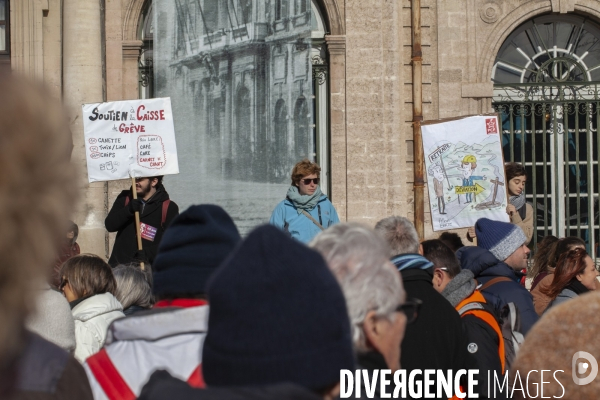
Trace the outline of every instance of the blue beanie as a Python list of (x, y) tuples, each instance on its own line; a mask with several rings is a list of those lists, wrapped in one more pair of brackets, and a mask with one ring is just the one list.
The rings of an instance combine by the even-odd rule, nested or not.
[(155, 296), (197, 294), (205, 294), (208, 280), (212, 274), (225, 258), (230, 254), (241, 239), (237, 229), (231, 217), (220, 207), (216, 205), (198, 205), (190, 207), (174, 219), (165, 232), (158, 249), (158, 253), (152, 266), (153, 272), (153, 292)]
[(505, 260), (528, 240), (520, 226), (509, 223), (499, 221), (495, 221), (485, 218), (481, 218), (475, 223), (475, 228), (477, 240), (477, 245), (491, 252), (498, 260), (503, 261)]
[(208, 286), (208, 296), (210, 307), (208, 332), (204, 343), (202, 361), (204, 378), (208, 386), (229, 386), (266, 385), (287, 382), (295, 383), (309, 389), (322, 389), (340, 381), (340, 369), (354, 369), (354, 361), (349, 320), (344, 296), (337, 282), (319, 253), (292, 239), (273, 226), (267, 225), (255, 229), (213, 276)]

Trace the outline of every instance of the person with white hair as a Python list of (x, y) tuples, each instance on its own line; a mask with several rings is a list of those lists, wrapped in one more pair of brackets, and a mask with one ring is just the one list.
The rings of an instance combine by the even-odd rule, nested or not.
[(152, 308), (155, 302), (152, 292), (152, 273), (149, 265), (146, 265), (144, 271), (139, 264), (121, 264), (113, 269), (113, 274), (117, 285), (115, 293), (115, 297), (123, 305), (123, 312), (126, 316), (131, 315), (137, 312)]
[[(422, 256), (423, 248), (419, 241), (418, 235), (412, 223), (404, 217), (392, 216), (379, 221), (374, 230), (387, 241), (391, 250), (387, 254), (401, 275), (408, 296), (422, 300), (418, 319), (408, 327), (401, 348), (401, 366), (408, 371), (433, 369), (445, 371), (449, 370), (476, 369), (476, 363), (468, 351), (468, 342), (458, 313), (446, 299), (433, 288), (434, 264)], [(437, 385), (434, 385), (432, 392), (437, 392)]]
[(385, 242), (370, 229), (357, 223), (342, 223), (334, 226), (317, 235), (309, 245), (322, 254), (340, 285), (345, 297), (351, 324), (353, 342), (357, 356), (359, 368), (371, 370), (380, 369), (390, 369), (394, 371), (400, 369), (400, 345), (404, 336), (406, 325), (417, 317), (419, 301), (415, 299), (407, 300), (401, 278), (387, 257), (389, 250)]

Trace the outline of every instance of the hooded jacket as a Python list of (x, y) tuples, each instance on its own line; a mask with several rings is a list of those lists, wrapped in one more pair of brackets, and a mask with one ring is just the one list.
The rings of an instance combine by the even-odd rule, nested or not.
[(497, 277), (505, 277), (510, 279), (510, 281), (503, 281), (493, 284), (481, 292), (488, 303), (494, 306), (498, 312), (503, 305), (511, 302), (515, 303), (518, 307), (521, 319), (521, 334), (526, 335), (529, 330), (538, 320), (538, 316), (534, 308), (532, 296), (524, 287), (519, 284), (519, 278), (512, 269), (505, 263), (499, 260), (489, 251), (477, 246), (467, 246), (458, 250), (456, 254), (461, 264), (461, 268), (470, 270), (473, 274), (478, 283), (482, 285), (491, 280)]
[(83, 364), (86, 358), (100, 350), (104, 344), (108, 328), (113, 321), (124, 316), (122, 310), (122, 306), (116, 298), (110, 293), (105, 293), (92, 296), (82, 301), (73, 308), (72, 312), (75, 323), (75, 335), (76, 341), (75, 358)]
[[(290, 200), (286, 198), (275, 207), (270, 219), (270, 224), (276, 226), (294, 238), (304, 243), (310, 242), (322, 230), (303, 213), (298, 214), (297, 209)], [(333, 205), (329, 200), (326, 195), (322, 195), (316, 207), (307, 212), (326, 229), (330, 226), (340, 222), (338, 215)]]
[[(110, 232), (117, 232), (117, 234), (112, 252), (108, 263), (113, 267), (119, 264), (125, 264), (133, 262), (135, 253), (138, 252), (134, 213), (130, 211), (129, 207), (125, 205), (127, 197), (131, 197), (131, 189), (122, 191), (117, 197), (110, 211), (105, 220), (105, 227)], [(176, 203), (171, 201), (167, 209), (166, 220), (163, 227), (161, 227), (162, 211), (162, 205), (164, 201), (169, 200), (169, 196), (162, 185), (157, 186), (157, 191), (145, 204), (140, 213), (140, 222), (151, 226), (157, 229), (156, 235), (153, 241), (142, 238), (142, 246), (148, 258), (147, 261), (152, 264), (156, 255), (158, 247), (163, 235), (165, 229), (179, 213), (179, 209)]]
[[(132, 316), (115, 321), (109, 328), (104, 349), (115, 368), (135, 396), (139, 396), (143, 386), (148, 380), (153, 372), (157, 370), (166, 369), (177, 378), (188, 380), (201, 363), (202, 357), (202, 349), (207, 330), (208, 308), (206, 304), (182, 308), (158, 308), (140, 312)], [(99, 355), (93, 355), (84, 364), (95, 400), (105, 400), (109, 399), (90, 366)], [(173, 400), (179, 396), (171, 396)]]

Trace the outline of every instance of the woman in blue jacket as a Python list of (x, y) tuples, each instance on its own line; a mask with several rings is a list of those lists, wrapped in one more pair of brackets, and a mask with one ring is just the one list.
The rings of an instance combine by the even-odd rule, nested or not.
[(320, 232), (330, 226), (339, 222), (339, 218), (334, 207), (327, 197), (321, 191), (319, 185), (320, 167), (306, 158), (294, 166), (291, 177), (292, 183), (287, 193), (286, 199), (278, 204), (271, 215), (270, 224), (274, 225), (288, 233), (294, 238), (306, 244)]

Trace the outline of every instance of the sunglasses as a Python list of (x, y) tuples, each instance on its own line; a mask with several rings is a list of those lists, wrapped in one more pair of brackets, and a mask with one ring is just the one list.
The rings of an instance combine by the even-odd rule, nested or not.
[(301, 179), (301, 181), (305, 184), (303, 185), (308, 185), (312, 182), (317, 185), (319, 184), (320, 178), (307, 178), (305, 179)]
[(411, 323), (415, 321), (418, 315), (418, 312), (422, 304), (421, 300), (415, 298), (411, 298), (396, 308), (396, 312), (401, 312), (405, 314), (407, 318), (407, 323)]

